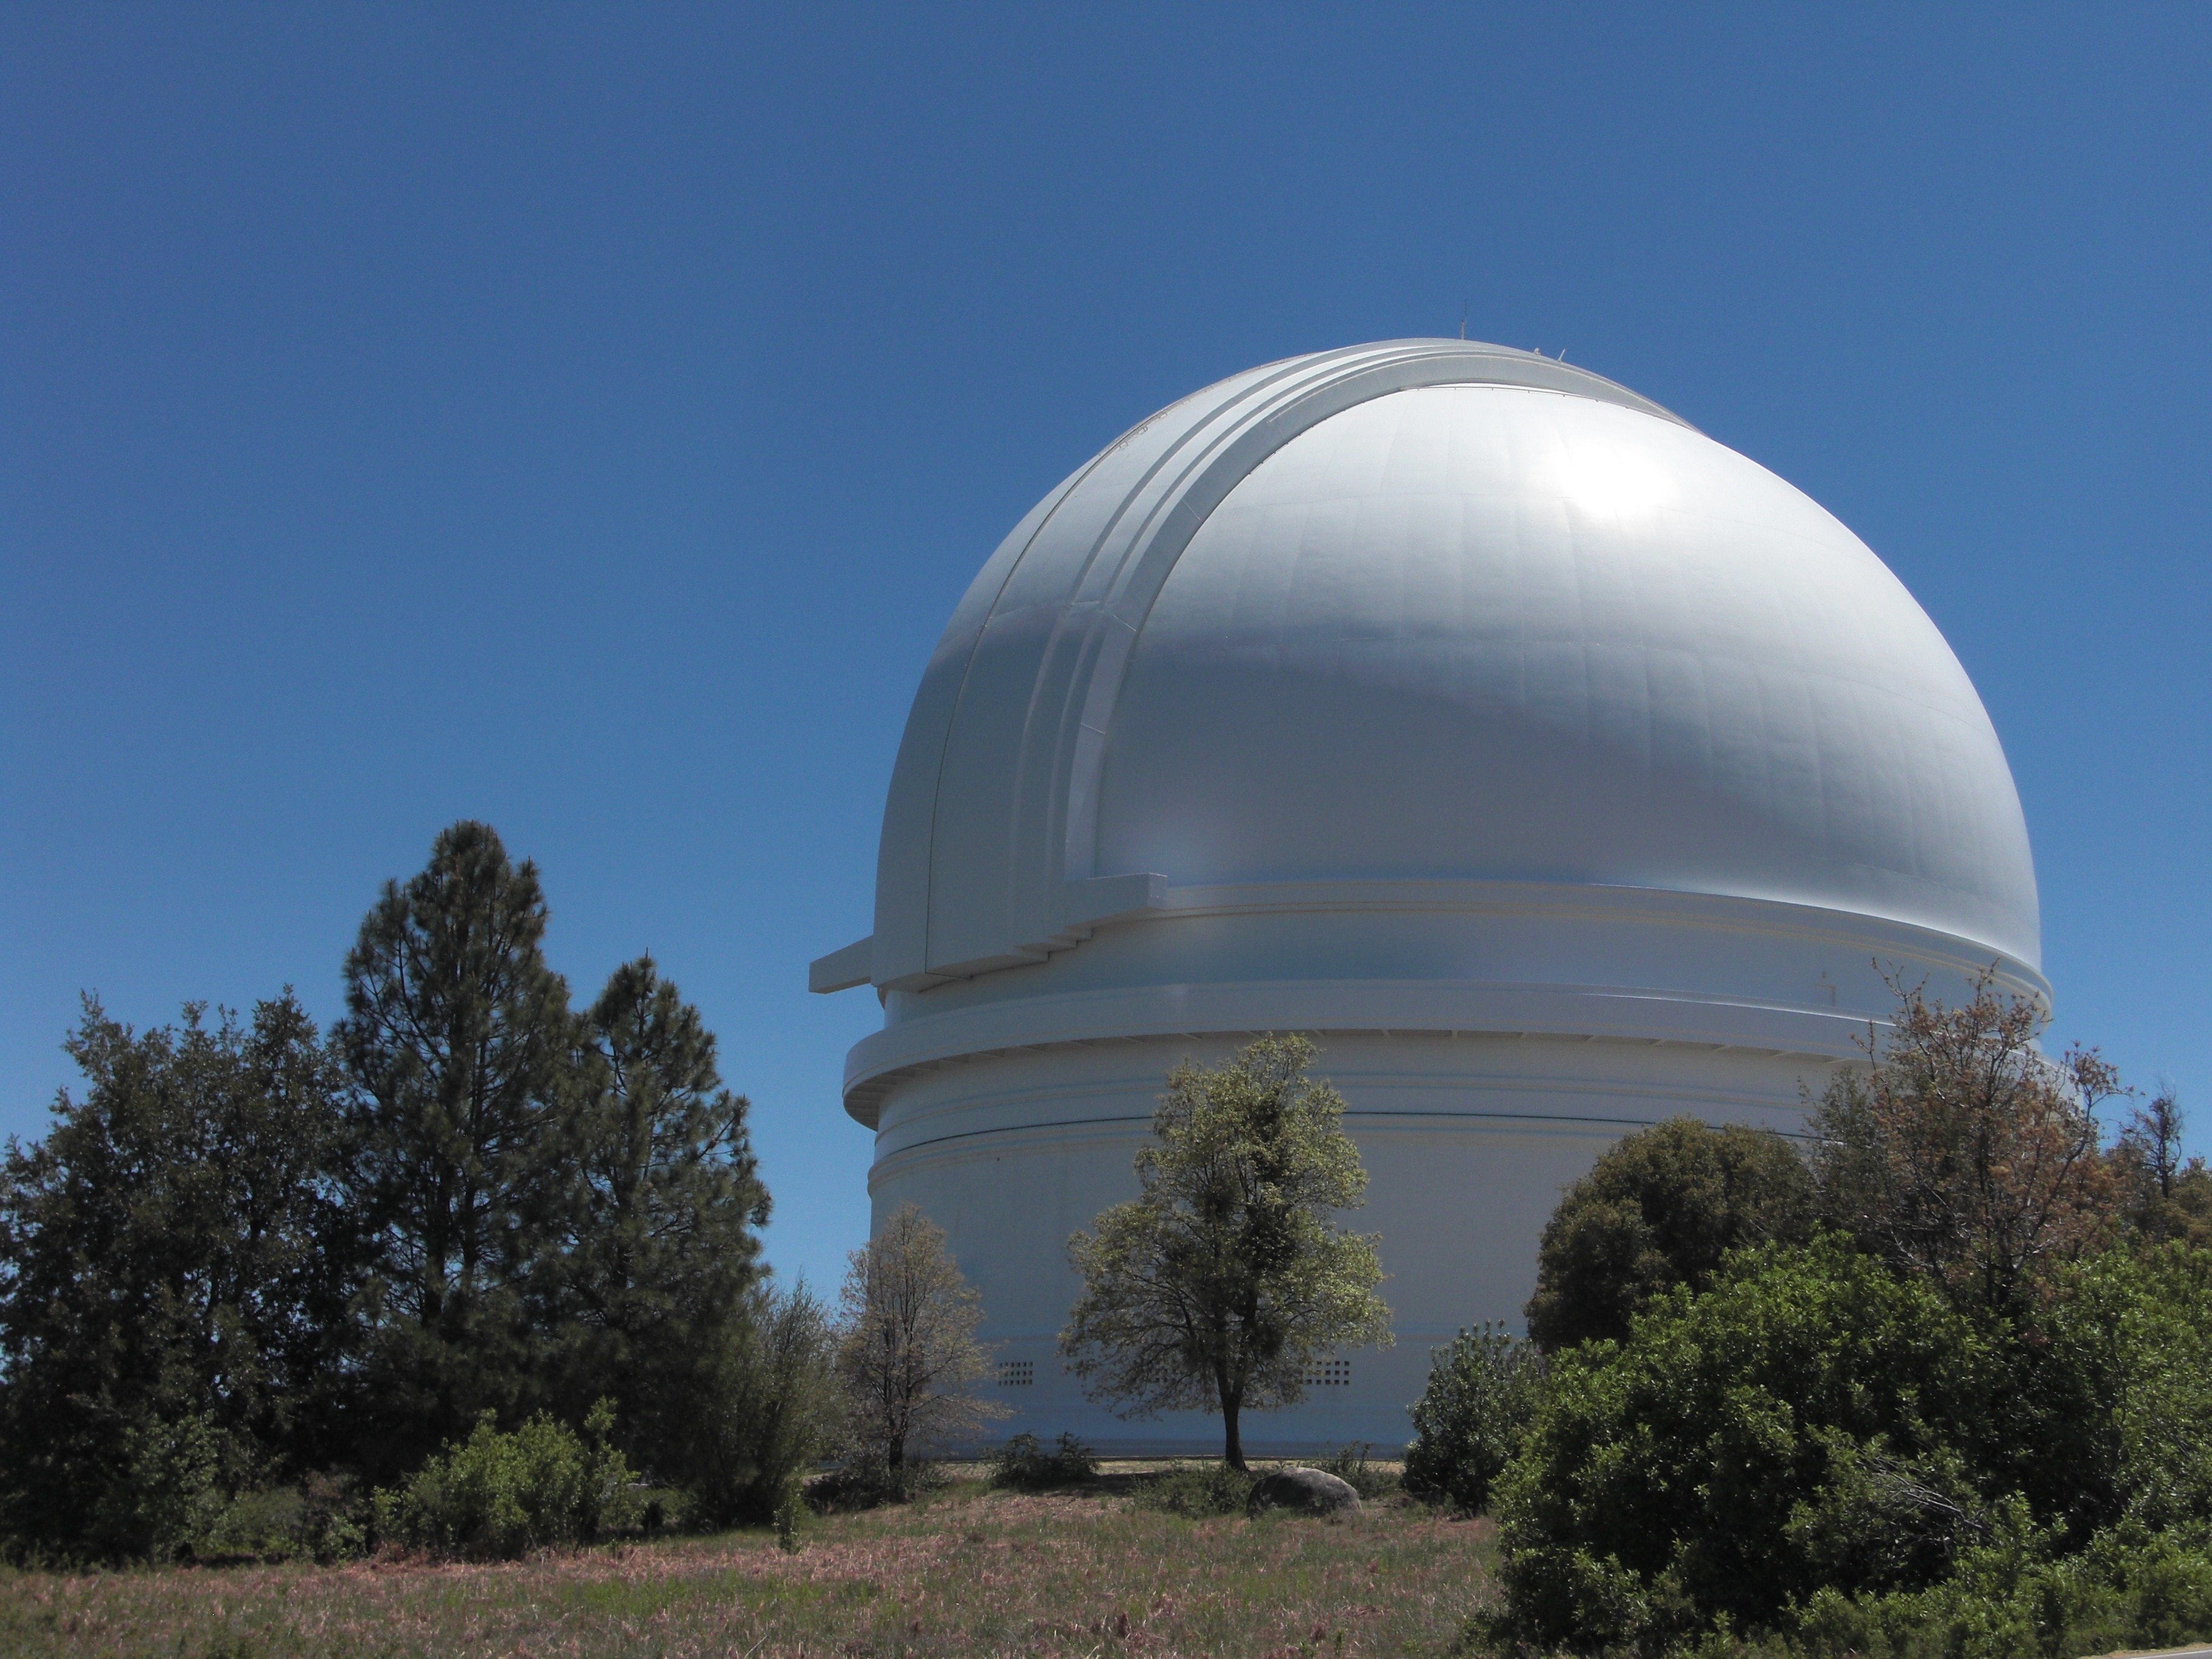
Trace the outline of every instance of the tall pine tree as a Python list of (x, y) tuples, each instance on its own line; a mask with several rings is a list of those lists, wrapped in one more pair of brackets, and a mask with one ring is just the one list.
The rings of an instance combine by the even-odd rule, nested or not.
[(405, 1462), (461, 1429), (484, 1407), (512, 1414), (535, 1403), (544, 1355), (526, 1307), (531, 1282), (559, 1243), (562, 1127), (574, 1082), (576, 1031), (564, 982), (541, 955), (547, 911), (534, 863), (514, 863), (489, 825), (462, 820), (436, 836), (428, 866), (404, 884), (387, 882), (343, 965), (348, 1011), (337, 1032), (349, 1071), (363, 1095), (356, 1176), (362, 1202), (375, 1229), (378, 1271), (371, 1295), (380, 1321), (376, 1390), (388, 1424), (380, 1446), (365, 1449), (370, 1466)]
[(767, 1221), (769, 1200), (749, 1142), (746, 1100), (722, 1085), (714, 1036), (648, 955), (617, 968), (586, 1018), (586, 1038), (568, 1115), (568, 1194), (557, 1207), (570, 1218), (556, 1318), (567, 1337), (566, 1403), (578, 1409), (601, 1393), (618, 1401), (622, 1439), (641, 1462), (675, 1476), (693, 1455), (692, 1443), (743, 1358), (742, 1335), (762, 1273), (757, 1230)]

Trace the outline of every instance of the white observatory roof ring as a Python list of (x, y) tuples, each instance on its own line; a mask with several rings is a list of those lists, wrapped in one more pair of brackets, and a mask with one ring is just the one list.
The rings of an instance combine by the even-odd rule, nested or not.
[(2033, 965), (2039, 954), (2036, 893), (2025, 827), (2003, 753), (1972, 686), (1935, 627), (1878, 557), (1801, 492), (1635, 394), (1559, 362), (1476, 343), (1438, 340), (1356, 348), (1267, 365), (1186, 398), (1124, 436), (1038, 504), (988, 562), (947, 627), (915, 699), (885, 810), (873, 936), (817, 964), (812, 982), (915, 988), (1042, 957), (1111, 921), (1157, 910), (1171, 888), (1229, 883), (1448, 879), (1655, 889), (1784, 902), (1923, 927)]

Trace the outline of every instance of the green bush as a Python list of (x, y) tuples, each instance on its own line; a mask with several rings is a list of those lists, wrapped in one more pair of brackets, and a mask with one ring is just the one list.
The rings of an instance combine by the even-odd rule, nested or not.
[(802, 1281), (787, 1291), (758, 1296), (747, 1320), (724, 1351), (711, 1408), (695, 1427), (690, 1467), (683, 1471), (698, 1522), (711, 1526), (768, 1522), (796, 1493), (808, 1474), (842, 1437), (842, 1399), (835, 1371), (835, 1342), (826, 1308)]
[(1733, 1249), (1769, 1242), (1804, 1243), (1814, 1231), (1817, 1201), (1814, 1180), (1797, 1149), (1773, 1131), (1735, 1126), (1716, 1128), (1686, 1116), (1628, 1135), (1611, 1147), (1564, 1195), (1540, 1237), (1536, 1289), (1526, 1309), (1530, 1339), (1548, 1352), (1599, 1339), (1624, 1339), (1632, 1314), (1680, 1284), (1703, 1290)]
[(945, 1484), (945, 1474), (935, 1463), (911, 1460), (893, 1469), (873, 1459), (860, 1458), (804, 1483), (802, 1497), (806, 1506), (817, 1514), (854, 1512), (891, 1504), (908, 1502)]
[(1401, 1487), (1401, 1477), (1375, 1465), (1370, 1460), (1371, 1444), (1356, 1442), (1311, 1466), (1346, 1481), (1364, 1501), (1382, 1497)]
[(1547, 1650), (1662, 1651), (1724, 1620), (1735, 1631), (1765, 1630), (1825, 1586), (1847, 1594), (1921, 1589), (1947, 1575), (1959, 1551), (1986, 1536), (1990, 1520), (1967, 1462), (1999, 1396), (1999, 1356), (1986, 1336), (1923, 1282), (1901, 1279), (1830, 1237), (1801, 1249), (1772, 1247), (1738, 1255), (1705, 1296), (1681, 1288), (1637, 1320), (1625, 1346), (1600, 1341), (1560, 1355), (1553, 1364), (1544, 1409), (1499, 1486), (1501, 1574), (1506, 1595), (1496, 1634)]
[(498, 1559), (516, 1557), (535, 1548), (588, 1541), (635, 1527), (641, 1504), (626, 1461), (606, 1440), (614, 1421), (611, 1403), (602, 1400), (586, 1419), (585, 1439), (543, 1413), (510, 1433), (500, 1433), (488, 1411), (466, 1442), (449, 1444), (443, 1455), (434, 1455), (402, 1488), (377, 1492), (374, 1505), (379, 1539), (441, 1554)]
[(1255, 1479), (1253, 1474), (1221, 1464), (1192, 1465), (1175, 1464), (1138, 1487), (1134, 1500), (1144, 1508), (1194, 1518), (1244, 1513)]
[(234, 1497), (191, 1540), (191, 1554), (200, 1562), (314, 1560), (325, 1563), (360, 1556), (367, 1548), (367, 1513), (350, 1480), (315, 1474), (297, 1485), (245, 1491)]
[(1529, 1343), (1510, 1335), (1502, 1327), (1486, 1323), (1476, 1330), (1462, 1330), (1449, 1346), (1434, 1351), (1425, 1392), (1410, 1410), (1417, 1436), (1407, 1451), (1403, 1484), (1408, 1492), (1473, 1516), (1488, 1506), (1495, 1482), (1528, 1432), (1542, 1400), (1547, 1370), (1543, 1355)]
[(1070, 1433), (1061, 1432), (1054, 1448), (1048, 1449), (1034, 1436), (1024, 1432), (1012, 1437), (994, 1456), (988, 1481), (993, 1487), (1036, 1491), (1086, 1483), (1096, 1478), (1098, 1467), (1097, 1457)]

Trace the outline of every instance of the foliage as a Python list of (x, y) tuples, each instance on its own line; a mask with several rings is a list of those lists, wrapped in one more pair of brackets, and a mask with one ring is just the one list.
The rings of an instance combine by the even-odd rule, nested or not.
[(1499, 1634), (1544, 1647), (1661, 1649), (1724, 1616), (1739, 1630), (1770, 1626), (1785, 1607), (1826, 1584), (1846, 1591), (1920, 1587), (1938, 1578), (1988, 1525), (1983, 1501), (1962, 1462), (1997, 1382), (1990, 1342), (1923, 1281), (1899, 1278), (1834, 1238), (1798, 1249), (1773, 1245), (1734, 1256), (1705, 1295), (1679, 1288), (1634, 1321), (1627, 1344), (1593, 1343), (1556, 1358), (1544, 1409), (1499, 1488), (1507, 1604)]
[(1486, 1323), (1474, 1330), (1462, 1330), (1449, 1346), (1434, 1352), (1425, 1391), (1410, 1410), (1417, 1436), (1407, 1450), (1403, 1483), (1409, 1492), (1475, 1516), (1488, 1507), (1494, 1484), (1527, 1436), (1542, 1401), (1547, 1371), (1544, 1354), (1531, 1343), (1513, 1337), (1503, 1327)]
[(133, 1033), (90, 1000), (65, 1046), (88, 1082), (82, 1099), (60, 1094), (46, 1139), (27, 1148), (10, 1139), (0, 1176), (0, 1530), (52, 1554), (157, 1558), (179, 1553), (228, 1493), (329, 1455), (341, 1423), (357, 1234), (329, 1177), (343, 1139), (343, 1081), (311, 1021), (289, 993), (258, 1006), (248, 1025), (225, 1010), (210, 1024), (203, 1005), (186, 1005), (181, 1025)]
[(1096, 1456), (1072, 1434), (1063, 1431), (1052, 1449), (1047, 1449), (1033, 1434), (1023, 1433), (1013, 1436), (994, 1454), (988, 1480), (994, 1487), (1031, 1491), (1085, 1484), (1096, 1478), (1099, 1466)]
[(1346, 1445), (1325, 1459), (1317, 1462), (1311, 1466), (1346, 1481), (1364, 1501), (1382, 1497), (1402, 1486), (1401, 1477), (1376, 1465), (1371, 1460), (1372, 1446), (1366, 1442)]
[(2151, 1246), (2178, 1241), (2200, 1248), (2212, 1248), (2212, 1174), (2201, 1157), (2183, 1158), (2181, 1148), (2185, 1117), (2174, 1091), (2168, 1086), (2144, 1106), (2132, 1109), (2107, 1161), (2120, 1194), (2120, 1212), (2130, 1232)]
[(379, 1461), (388, 1463), (459, 1430), (487, 1407), (514, 1413), (538, 1395), (546, 1367), (520, 1300), (558, 1223), (547, 1212), (562, 1164), (559, 1127), (574, 1036), (564, 981), (546, 965), (540, 947), (547, 912), (534, 864), (514, 864), (489, 825), (464, 820), (439, 833), (428, 866), (404, 885), (387, 881), (344, 963), (347, 1012), (337, 1036), (365, 1102), (359, 1122), (358, 1193), (378, 1243), (374, 1304), (382, 1313), (375, 1391), (389, 1442)]
[(1382, 1277), (1375, 1236), (1354, 1235), (1334, 1224), (1334, 1213), (1361, 1204), (1367, 1178), (1341, 1122), (1344, 1102), (1330, 1086), (1304, 1075), (1316, 1051), (1304, 1037), (1258, 1040), (1218, 1071), (1180, 1065), (1153, 1119), (1153, 1139), (1136, 1157), (1141, 1197), (1103, 1212), (1068, 1248), (1085, 1286), (1060, 1338), (1060, 1349), (1092, 1396), (1134, 1418), (1183, 1407), (1219, 1411), (1224, 1419), (1226, 1462), (1242, 1469), (1241, 1412), (1297, 1404), (1304, 1396), (1304, 1378), (1316, 1358), (1349, 1346), (1389, 1343), (1389, 1310), (1375, 1290)]
[(368, 1548), (367, 1510), (351, 1480), (313, 1474), (296, 1485), (240, 1492), (214, 1515), (191, 1540), (191, 1554), (201, 1562), (313, 1560), (325, 1563), (357, 1557)]
[(181, 1026), (133, 1034), (90, 1002), (68, 1044), (89, 1085), (81, 1100), (64, 1092), (44, 1142), (9, 1147), (0, 1177), (0, 1547), (58, 1558), (262, 1554), (289, 1492), (318, 1470), (348, 1468), (387, 1481), (492, 1408), (510, 1425), (535, 1407), (578, 1423), (601, 1395), (618, 1401), (623, 1450), (633, 1461), (700, 1487), (701, 1507), (720, 1519), (763, 1518), (831, 1440), (836, 1419), (820, 1304), (766, 1295), (757, 1237), (769, 1207), (748, 1139), (746, 1102), (721, 1085), (712, 1034), (647, 957), (623, 965), (581, 1018), (539, 951), (546, 910), (533, 866), (514, 864), (488, 826), (461, 822), (439, 835), (423, 871), (386, 887), (346, 962), (348, 1012), (326, 1042), (289, 993), (240, 1020), (188, 1004)]
[(1899, 1003), (1887, 1036), (1868, 1038), (1869, 1066), (1838, 1069), (1812, 1121), (1824, 1215), (1893, 1265), (1940, 1286), (1957, 1304), (1997, 1311), (2014, 1310), (2054, 1263), (2077, 1256), (2103, 1237), (2112, 1204), (2095, 1110), (2120, 1087), (2112, 1068), (2093, 1050), (2074, 1049), (2053, 1063), (2033, 1046), (2048, 1020), (2041, 1004), (2003, 994), (1984, 971), (1966, 1003), (1953, 1008), (1893, 981)]
[(1559, 1357), (1536, 1428), (1505, 1475), (1501, 1513), (1507, 1605), (1492, 1634), (1540, 1644), (1657, 1650), (1717, 1628), (1789, 1632), (1797, 1608), (1887, 1606), (1905, 1625), (1970, 1600), (1997, 1561), (2044, 1562), (2033, 1583), (2063, 1588), (2093, 1569), (2082, 1550), (2118, 1549), (2112, 1539), (2201, 1538), (2212, 1522), (2212, 1254), (2172, 1245), (2149, 1256), (2121, 1249), (2055, 1271), (2029, 1324), (1952, 1308), (1939, 1285), (1897, 1271), (1828, 1236), (1805, 1249), (1740, 1253), (1705, 1296), (1680, 1290), (1634, 1322), (1627, 1344), (1592, 1344)]
[(911, 1459), (974, 1438), (988, 1420), (1007, 1414), (1006, 1408), (969, 1392), (986, 1370), (986, 1352), (974, 1334), (983, 1316), (979, 1297), (960, 1273), (942, 1231), (909, 1204), (891, 1213), (870, 1243), (852, 1254), (841, 1295), (836, 1368), (843, 1389), (847, 1424), (855, 1461), (896, 1477)]
[(732, 1395), (757, 1404), (762, 1366), (777, 1366), (773, 1334), (762, 1349), (761, 1320), (774, 1331), (777, 1312), (758, 1303), (759, 1237), (770, 1207), (749, 1141), (746, 1100), (721, 1086), (714, 1036), (647, 956), (617, 968), (587, 1016), (560, 1127), (566, 1182), (548, 1194), (549, 1240), (558, 1250), (537, 1270), (531, 1294), (536, 1322), (561, 1334), (562, 1407), (573, 1416), (603, 1393), (622, 1402), (622, 1443), (631, 1456), (664, 1475), (698, 1466), (702, 1425), (726, 1421)]
[(593, 1407), (583, 1439), (545, 1413), (538, 1413), (510, 1434), (497, 1431), (493, 1414), (486, 1411), (466, 1441), (450, 1444), (398, 1488), (377, 1492), (373, 1504), (379, 1540), (442, 1554), (508, 1559), (538, 1548), (586, 1541), (634, 1528), (639, 1517), (630, 1469), (607, 1437), (614, 1424), (611, 1401)]
[(2059, 1553), (2046, 1535), (2017, 1530), (1966, 1553), (1950, 1577), (1924, 1590), (1852, 1597), (1827, 1588), (1815, 1593), (1796, 1619), (1785, 1646), (1812, 1659), (2072, 1659), (2075, 1655), (2180, 1646), (2212, 1638), (2212, 1548), (2201, 1528), (2185, 1533), (2122, 1528), (2098, 1534), (2078, 1553)]
[(1138, 1486), (1134, 1499), (1140, 1507), (1191, 1518), (1244, 1514), (1255, 1480), (1250, 1472), (1224, 1462), (1219, 1464), (1175, 1465)]
[(1730, 1249), (1767, 1242), (1802, 1243), (1811, 1236), (1816, 1211), (1814, 1180), (1796, 1149), (1771, 1130), (1732, 1126), (1715, 1128), (1686, 1116), (1626, 1136), (1601, 1155), (1589, 1172), (1569, 1188), (1550, 1218), (1540, 1243), (1536, 1291), (1525, 1309), (1530, 1340), (1551, 1351), (1593, 1339), (1625, 1339), (1631, 1316), (1651, 1299), (1680, 1284), (1703, 1289)]
[(789, 1506), (805, 1473), (837, 1447), (844, 1437), (843, 1403), (836, 1369), (837, 1342), (825, 1307), (802, 1280), (787, 1291), (757, 1293), (746, 1323), (732, 1336), (720, 1371), (721, 1388), (708, 1400), (693, 1429), (691, 1457), (684, 1474), (696, 1498), (698, 1519), (714, 1527), (764, 1521)]

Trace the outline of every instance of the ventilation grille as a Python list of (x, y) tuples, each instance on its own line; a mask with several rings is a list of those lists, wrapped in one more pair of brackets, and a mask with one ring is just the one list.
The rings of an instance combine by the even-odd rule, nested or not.
[(1331, 1360), (1309, 1368), (1301, 1379), (1306, 1387), (1349, 1387), (1351, 1381), (1351, 1367), (1349, 1360)]
[(1035, 1380), (1035, 1362), (1030, 1360), (1002, 1361), (997, 1365), (996, 1382), (999, 1388), (1024, 1388), (1033, 1386)]

